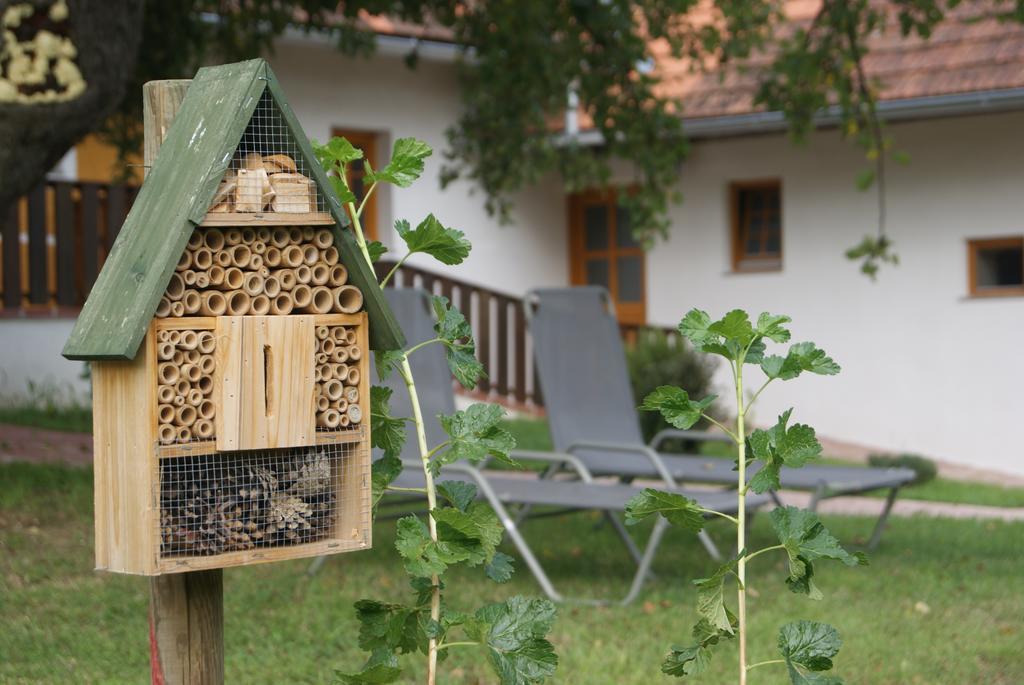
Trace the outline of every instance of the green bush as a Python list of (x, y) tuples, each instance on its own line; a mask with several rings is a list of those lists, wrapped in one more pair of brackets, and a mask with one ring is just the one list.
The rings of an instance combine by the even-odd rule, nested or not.
[(937, 467), (934, 461), (919, 455), (905, 453), (897, 455), (873, 454), (868, 457), (869, 465), (886, 468), (897, 467), (908, 468), (914, 471), (916, 475), (914, 482), (915, 486), (933, 480), (937, 475)]
[[(693, 397), (702, 397), (708, 395), (711, 388), (714, 365), (706, 355), (697, 355), (689, 343), (678, 336), (669, 337), (664, 331), (653, 329), (643, 329), (638, 332), (635, 343), (627, 349), (627, 360), (634, 398), (644, 398), (660, 386), (667, 385), (681, 387)], [(670, 426), (658, 412), (638, 412), (644, 439), (649, 442), (658, 431)], [(703, 421), (694, 428), (707, 428)], [(718, 418), (712, 405), (712, 415)]]

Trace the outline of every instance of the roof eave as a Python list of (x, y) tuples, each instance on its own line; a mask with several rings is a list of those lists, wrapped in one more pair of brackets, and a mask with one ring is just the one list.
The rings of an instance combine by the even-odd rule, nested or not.
[[(994, 113), (1024, 109), (1024, 88), (1014, 88), (913, 98), (886, 100), (878, 103), (878, 112), (884, 121), (891, 122)], [(784, 114), (776, 111), (693, 118), (684, 118), (684, 132), (692, 139), (705, 139), (767, 133), (784, 132), (788, 127)], [(604, 139), (599, 131), (589, 129), (571, 137), (561, 134), (557, 138), (560, 144), (567, 144), (571, 141), (578, 145), (593, 146), (604, 144)], [(837, 125), (840, 121), (839, 107), (830, 107), (815, 118), (815, 127), (825, 128)]]

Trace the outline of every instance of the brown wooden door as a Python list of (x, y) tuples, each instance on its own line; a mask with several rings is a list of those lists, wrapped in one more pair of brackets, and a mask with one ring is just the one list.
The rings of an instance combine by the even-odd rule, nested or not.
[[(332, 129), (332, 135), (345, 137), (355, 147), (363, 152), (364, 158), (351, 163), (348, 168), (348, 182), (357, 200), (356, 206), (362, 201), (368, 188), (364, 181), (367, 170), (367, 161), (372, 169), (378, 169), (380, 161), (377, 152), (377, 145), (378, 135), (373, 132), (339, 128)], [(377, 194), (375, 193), (367, 201), (361, 217), (361, 225), (367, 240), (378, 240), (377, 215)]]
[(620, 190), (592, 191), (571, 195), (569, 199), (570, 278), (573, 285), (598, 285), (607, 288), (615, 304), (619, 323), (640, 325), (646, 322), (646, 282), (644, 249), (634, 239), (627, 210), (617, 202)]

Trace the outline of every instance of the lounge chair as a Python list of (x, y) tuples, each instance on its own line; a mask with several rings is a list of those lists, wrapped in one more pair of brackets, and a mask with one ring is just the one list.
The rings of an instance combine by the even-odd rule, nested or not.
[[(656, 452), (666, 439), (679, 438), (691, 440), (721, 440), (731, 443), (729, 437), (698, 431), (663, 430), (648, 445), (644, 443), (628, 374), (621, 336), (609, 295), (602, 287), (584, 287), (534, 290), (527, 295), (526, 313), (555, 450), (577, 456), (595, 476), (615, 475), (625, 482), (638, 478), (654, 478), (674, 483), (736, 484), (733, 460), (692, 455), (680, 456)], [(913, 470), (898, 468), (873, 468), (809, 465), (799, 469), (783, 468), (780, 477), (782, 489), (812, 490), (811, 510), (824, 498), (888, 489), (889, 493), (871, 536), (867, 548), (877, 546), (899, 489), (915, 479)], [(778, 493), (771, 493), (774, 500), (780, 504)]]
[[(518, 459), (540, 460), (575, 471), (577, 480), (540, 479), (528, 473), (488, 471), (460, 462), (444, 467), (438, 480), (461, 480), (475, 483), (479, 493), (493, 508), (513, 543), (547, 596), (556, 602), (566, 599), (556, 589), (507, 508), (520, 505), (555, 507), (558, 511), (601, 510), (619, 533), (638, 566), (628, 592), (620, 602), (627, 604), (635, 599), (650, 571), (650, 567), (664, 534), (666, 523), (659, 517), (643, 550), (638, 549), (617, 515), (624, 511), (626, 503), (641, 490), (629, 484), (597, 483), (583, 461), (570, 454), (516, 450), (512, 455)], [(427, 441), (431, 447), (447, 439), (435, 418), (438, 414), (452, 414), (456, 409), (451, 375), (441, 345), (432, 345), (416, 352), (410, 359), (426, 424)], [(411, 345), (435, 337), (426, 292), (410, 289), (387, 289), (385, 294)], [(401, 487), (423, 487), (423, 474), (415, 439), (410, 430), (402, 458), (405, 468), (393, 485)], [(703, 507), (729, 513), (736, 512), (735, 494), (710, 491), (688, 492), (670, 488), (696, 500)], [(383, 383), (395, 389), (392, 399), (392, 415), (409, 417), (411, 409), (403, 383), (394, 374)], [(768, 502), (766, 497), (750, 496), (747, 505), (754, 508)], [(395, 504), (407, 508), (409, 501), (398, 497)]]

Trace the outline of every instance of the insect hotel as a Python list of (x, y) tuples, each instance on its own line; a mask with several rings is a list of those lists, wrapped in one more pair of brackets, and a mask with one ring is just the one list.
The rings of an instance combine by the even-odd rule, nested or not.
[(64, 350), (64, 357), (92, 362), (95, 462), (95, 550), (98, 569), (149, 575), (223, 567), (364, 549), (370, 546), (369, 350), (398, 348), (404, 342), (370, 268), (363, 261), (342, 208), (270, 69), (262, 60), (202, 69), (191, 84)]

